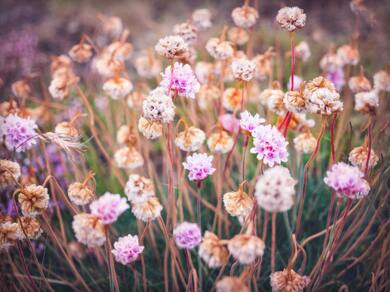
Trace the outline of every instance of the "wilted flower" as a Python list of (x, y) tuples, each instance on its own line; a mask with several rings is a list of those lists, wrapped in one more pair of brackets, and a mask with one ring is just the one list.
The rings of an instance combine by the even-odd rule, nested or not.
[(225, 60), (232, 57), (234, 53), (234, 52), (233, 48), (229, 42), (222, 40), (219, 38), (210, 38), (206, 44), (206, 49), (209, 54), (214, 58), (218, 60)]
[[(364, 170), (366, 166), (368, 155), (368, 147), (364, 146), (359, 146), (361, 147), (357, 147), (353, 148), (349, 154), (349, 160), (351, 164), (358, 167), (362, 170)], [(369, 162), (368, 163), (368, 168), (371, 168), (375, 166), (379, 160), (378, 156), (375, 153), (373, 149), (371, 149)]]
[(219, 292), (250, 292), (250, 290), (242, 279), (238, 277), (230, 276), (224, 276), (223, 278), (216, 283), (216, 291)]
[(133, 147), (124, 146), (116, 151), (114, 154), (114, 159), (116, 163), (119, 168), (130, 169), (134, 169), (139, 167), (143, 165), (144, 164), (144, 160), (141, 154)]
[(288, 154), (287, 147), (288, 143), (281, 133), (275, 126), (267, 125), (259, 125), (252, 133), (254, 140), (254, 146), (249, 152), (257, 154), (257, 160), (263, 160), (264, 163), (271, 167), (272, 167), (276, 164), (280, 164), (287, 161)]
[(279, 10), (277, 15), (276, 17), (276, 21), (278, 22), (281, 27), (291, 32), (304, 27), (306, 22), (306, 15), (303, 10), (298, 7), (284, 7)]
[(360, 55), (358, 49), (355, 45), (344, 45), (337, 49), (337, 54), (340, 59), (342, 64), (345, 65), (357, 65), (359, 61), (360, 57)]
[(251, 81), (254, 77), (255, 72), (256, 68), (256, 64), (252, 61), (248, 60), (244, 58), (234, 59), (231, 65), (232, 72), (234, 77), (235, 78), (242, 81), (247, 81), (245, 82)]
[(196, 247), (196, 246), (200, 244), (202, 238), (201, 233), (201, 231), (198, 225), (194, 223), (184, 222), (175, 227), (173, 231), (173, 236), (177, 246), (180, 248), (187, 249), (192, 249)]
[(95, 194), (93, 190), (85, 183), (76, 182), (71, 184), (70, 184), (68, 188), (68, 196), (71, 201), (72, 202), (77, 205), (83, 206), (88, 204), (95, 198)]
[(191, 44), (195, 42), (197, 38), (197, 34), (198, 30), (192, 23), (188, 22), (184, 22), (176, 25), (173, 28), (173, 33), (183, 38), (183, 40), (189, 44)]
[(93, 52), (92, 47), (88, 44), (84, 43), (80, 43), (75, 45), (70, 49), (69, 54), (69, 56), (75, 61), (81, 63), (87, 62), (92, 56)]
[(105, 78), (112, 77), (116, 72), (120, 72), (122, 70), (123, 66), (122, 62), (118, 61), (117, 59), (112, 57), (112, 54), (108, 53), (106, 49), (99, 55), (95, 57), (93, 61), (93, 65), (98, 74)]
[(129, 234), (127, 236), (119, 237), (117, 241), (114, 244), (114, 249), (110, 252), (112, 252), (114, 256), (116, 261), (122, 263), (120, 264), (126, 265), (130, 263), (135, 261), (142, 252), (144, 250), (144, 246), (139, 245), (138, 235), (133, 236)]
[(0, 121), (0, 141), (4, 138), (5, 145), (9, 151), (23, 152), (33, 147), (37, 142), (37, 136), (36, 129), (38, 128), (36, 122), (29, 118), (25, 119), (18, 116), (19, 115), (11, 114), (7, 116), (7, 117)]
[(14, 186), (19, 179), (21, 174), (21, 170), (19, 164), (15, 162), (8, 160), (2, 160), (4, 159), (0, 160), (0, 190), (5, 188), (9, 186)]
[(215, 172), (215, 168), (212, 167), (212, 164), (213, 156), (209, 156), (205, 153), (195, 153), (190, 156), (187, 156), (186, 160), (183, 164), (184, 169), (188, 170), (189, 171), (188, 178), (191, 180), (199, 181), (203, 180), (208, 177), (207, 176), (211, 175)]
[(315, 148), (317, 143), (316, 138), (310, 133), (312, 132), (305, 132), (296, 136), (293, 141), (294, 142), (294, 146), (297, 152), (298, 152), (306, 154), (313, 152)]
[(25, 216), (35, 216), (41, 213), (48, 208), (49, 204), (49, 199), (48, 190), (42, 186), (33, 184), (31, 184), (21, 189), (18, 195), (18, 201), (20, 205), (22, 212)]
[(350, 88), (353, 93), (366, 92), (371, 90), (372, 89), (370, 81), (365, 77), (363, 73), (362, 73), (357, 76), (351, 77), (349, 80), (348, 84)]
[(284, 212), (288, 210), (293, 206), (295, 190), (294, 187), (296, 185), (297, 181), (292, 178), (290, 172), (286, 167), (280, 166), (275, 166), (264, 171), (263, 175), (259, 177), (255, 187), (255, 194), (259, 206), (268, 212)]
[(218, 117), (218, 121), (224, 130), (228, 131), (230, 133), (238, 133), (240, 129), (240, 121), (232, 114), (224, 114)]
[(147, 55), (143, 55), (136, 58), (134, 62), (134, 65), (136, 69), (138, 75), (145, 78), (152, 78), (158, 76), (161, 70), (161, 62), (154, 57), (150, 51)]
[(206, 137), (204, 132), (200, 129), (193, 127), (187, 127), (185, 130), (177, 134), (177, 136), (175, 139), (175, 143), (181, 150), (189, 152), (197, 151), (202, 145), (203, 144)]
[(227, 132), (223, 130), (219, 130), (218, 132), (211, 134), (209, 138), (207, 140), (207, 144), (209, 148), (212, 152), (221, 153), (225, 153), (229, 152), (232, 148), (234, 144), (234, 140)]
[[(269, 92), (268, 100), (267, 105), (269, 110), (279, 115), (284, 115), (286, 111), (286, 108), (284, 102), (285, 93), (280, 89), (278, 88), (274, 88), (274, 89)], [(274, 85), (274, 87), (277, 87), (277, 85)]]
[(131, 131), (128, 125), (123, 125), (117, 130), (116, 140), (118, 144), (126, 144), (128, 141), (129, 143), (129, 138), (131, 134)]
[(186, 64), (182, 64), (177, 62), (174, 64), (173, 71), (169, 65), (162, 74), (162, 80), (160, 86), (168, 92), (170, 90), (177, 92), (178, 96), (183, 96), (194, 99), (196, 94), (200, 88), (200, 84), (196, 78), (192, 70), (190, 65)]
[(231, 15), (234, 22), (236, 26), (247, 29), (253, 27), (255, 24), (259, 16), (258, 13), (255, 8), (245, 5), (243, 6), (234, 8)]
[(217, 268), (227, 263), (229, 257), (229, 253), (225, 246), (221, 242), (217, 235), (211, 232), (207, 231), (204, 234), (202, 241), (199, 246), (199, 252), (198, 250), (199, 255), (206, 263), (208, 267), (213, 268)]
[(141, 176), (137, 174), (133, 174), (129, 176), (129, 177), (125, 187), (125, 193), (128, 199), (131, 203), (142, 203), (146, 201), (151, 197), (155, 196), (155, 194), (154, 185), (152, 180)]
[(375, 110), (379, 105), (379, 98), (378, 94), (376, 90), (370, 90), (372, 91), (364, 92), (360, 92), (355, 95), (355, 110), (360, 112), (367, 113), (371, 113), (375, 111)]
[(0, 223), (0, 250), (6, 250), (14, 244), (18, 238), (19, 225), (9, 220), (2, 220)]
[(306, 41), (301, 41), (300, 43), (296, 45), (295, 50), (295, 56), (300, 59), (303, 61), (301, 62), (307, 62), (311, 55), (310, 47)]
[(90, 247), (98, 247), (103, 245), (106, 242), (105, 227), (96, 215), (84, 213), (81, 213), (74, 216), (72, 224), (72, 227), (75, 233), (75, 235), (78, 241)]
[(272, 87), (264, 90), (259, 94), (259, 100), (261, 104), (268, 106), (268, 104), (269, 100), (272, 95), (284, 95), (283, 91), (281, 90), (280, 89), (280, 83), (277, 81), (273, 81), (272, 83)]
[(263, 241), (258, 237), (253, 235), (247, 234), (239, 234), (230, 239), (228, 244), (228, 248), (233, 257), (237, 260), (242, 264), (250, 264), (254, 262), (257, 257), (261, 257), (264, 253), (265, 245)]
[(160, 87), (155, 88), (157, 89), (152, 90), (143, 102), (143, 113), (145, 118), (150, 121), (156, 121), (164, 123), (169, 123), (173, 121), (175, 113), (175, 106), (170, 96), (166, 95), (164, 88)]
[(143, 220), (141, 221), (147, 222), (155, 219), (159, 217), (163, 208), (159, 201), (157, 197), (150, 197), (148, 200), (142, 203), (133, 203), (132, 206), (132, 212), (138, 220)]
[(304, 85), (302, 84), (299, 91), (288, 91), (285, 93), (283, 101), (286, 109), (291, 112), (298, 113), (302, 113), (307, 111), (308, 110), (309, 102), (308, 97), (304, 92)]
[(139, 121), (138, 122), (138, 128), (139, 130), (142, 134), (144, 136), (148, 139), (152, 140), (162, 136), (162, 126), (161, 122), (155, 121), (150, 121), (144, 118), (145, 117), (140, 117)]
[(240, 124), (241, 130), (243, 130), (246, 134), (250, 135), (259, 125), (265, 122), (265, 120), (259, 117), (261, 116), (257, 113), (253, 116), (250, 112), (246, 111), (241, 113), (240, 114)]
[(231, 87), (228, 87), (223, 93), (223, 97), (222, 99), (223, 105), (226, 109), (230, 111), (234, 111), (240, 108), (241, 104), (242, 95), (239, 89)]
[(333, 165), (331, 169), (327, 171), (324, 181), (327, 185), (333, 189), (339, 197), (345, 197), (351, 199), (359, 199), (367, 196), (370, 190), (370, 187), (368, 183), (364, 178), (364, 174), (360, 171), (358, 167), (352, 166), (347, 164), (343, 162), (340, 162)]
[[(196, 76), (198, 80), (201, 84), (206, 84), (203, 86), (205, 86), (209, 85), (207, 84), (212, 75), (213, 70), (213, 66), (212, 63), (200, 61), (195, 64), (195, 69), (194, 71)], [(202, 86), (200, 90), (201, 92), (202, 90)], [(200, 91), (199, 94), (201, 93)]]
[(64, 135), (72, 137), (78, 138), (80, 134), (78, 130), (73, 124), (72, 122), (62, 122), (58, 124), (57, 124), (54, 130), (55, 133), (60, 135)]
[(17, 97), (21, 99), (25, 99), (29, 97), (31, 93), (31, 89), (27, 81), (22, 79), (12, 83), (11, 88), (13, 94)]
[(133, 88), (133, 86), (131, 82), (127, 79), (125, 78), (115, 77), (110, 79), (103, 84), (103, 89), (107, 95), (109, 95), (112, 99), (117, 100), (123, 98), (129, 94)]
[(92, 214), (98, 217), (103, 224), (111, 224), (115, 222), (122, 213), (129, 209), (129, 205), (127, 203), (125, 198), (121, 198), (120, 194), (113, 194), (107, 191), (106, 193), (90, 204), (90, 209)]
[(131, 57), (133, 51), (133, 47), (130, 43), (121, 41), (118, 41), (111, 43), (106, 49), (105, 53), (109, 55), (112, 60), (118, 61), (121, 63), (127, 60)]
[(19, 225), (18, 232), (18, 239), (25, 239), (26, 237), (30, 239), (34, 240), (40, 237), (42, 230), (39, 222), (36, 218), (32, 217), (25, 216), (21, 217), (17, 220), (17, 221)]
[(255, 56), (252, 60), (256, 65), (256, 70), (255, 75), (257, 79), (261, 80), (261, 81), (271, 77), (272, 75), (272, 59), (275, 55), (274, 51), (272, 47), (269, 47), (263, 54), (259, 54)]
[(166, 36), (166, 37), (159, 40), (155, 47), (156, 52), (160, 55), (164, 57), (169, 59), (178, 58), (182, 57), (188, 50), (188, 46), (187, 44), (182, 37), (176, 35), (172, 35), (170, 36)]
[(197, 9), (192, 13), (191, 20), (191, 21), (195, 27), (199, 30), (204, 30), (211, 27), (212, 26), (211, 19), (211, 12), (207, 9)]
[(248, 32), (244, 29), (237, 27), (231, 27), (228, 31), (228, 37), (229, 41), (238, 45), (243, 45), (249, 41), (249, 36)]
[(374, 88), (378, 91), (383, 91), (387, 92), (390, 91), (390, 70), (381, 70), (374, 74), (373, 78), (374, 82)]
[(302, 276), (297, 273), (293, 270), (283, 269), (285, 270), (272, 273), (270, 277), (270, 282), (273, 292), (284, 292), (288, 291), (295, 292), (303, 292), (305, 288), (310, 284), (310, 278), (306, 276)]
[(243, 184), (240, 184), (240, 186), (238, 190), (234, 192), (229, 192), (224, 194), (223, 197), (223, 202), (226, 210), (231, 216), (244, 217), (248, 216), (251, 211), (253, 207), (253, 200), (247, 193), (243, 191)]

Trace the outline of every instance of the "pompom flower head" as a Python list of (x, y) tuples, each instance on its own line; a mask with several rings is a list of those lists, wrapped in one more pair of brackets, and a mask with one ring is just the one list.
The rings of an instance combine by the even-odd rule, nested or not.
[(206, 137), (204, 132), (201, 129), (193, 127), (185, 127), (187, 128), (183, 131), (177, 134), (177, 136), (175, 139), (175, 143), (181, 150), (189, 152), (197, 151), (202, 145)]
[(159, 201), (157, 197), (153, 196), (146, 201), (141, 203), (133, 203), (132, 206), (132, 212), (137, 219), (146, 222), (153, 220), (159, 217), (163, 208)]
[(49, 204), (49, 196), (47, 188), (40, 185), (30, 184), (21, 190), (18, 196), (18, 201), (22, 209), (22, 213), (26, 216), (35, 216), (40, 214), (44, 212), (48, 208)]
[(211, 232), (206, 231), (203, 237), (202, 242), (199, 247), (199, 255), (206, 263), (210, 268), (217, 268), (227, 263), (229, 257), (229, 253), (226, 247), (222, 243), (218, 236)]
[(270, 277), (270, 282), (273, 292), (284, 292), (288, 291), (295, 292), (303, 292), (305, 288), (310, 284), (310, 278), (306, 276), (302, 276), (292, 270), (284, 269), (285, 270), (272, 273)]
[(0, 160), (0, 190), (1, 190), (9, 186), (14, 186), (20, 177), (21, 173), (21, 170), (19, 164), (13, 161), (7, 160)]
[(173, 72), (171, 66), (168, 66), (165, 70), (165, 72), (161, 74), (162, 78), (160, 85), (162, 87), (168, 92), (169, 89), (176, 92), (180, 96), (182, 96), (194, 99), (196, 94), (200, 88), (200, 84), (196, 78), (196, 77), (190, 66), (191, 65), (176, 62), (173, 68)]
[(233, 257), (238, 260), (242, 264), (250, 264), (254, 262), (257, 257), (263, 256), (265, 248), (264, 242), (259, 237), (249, 234), (238, 234), (231, 239), (228, 244), (228, 248)]
[(153, 121), (165, 123), (169, 123), (173, 121), (175, 113), (175, 106), (170, 96), (166, 95), (166, 90), (161, 87), (157, 87), (156, 89), (152, 90), (143, 102), (143, 114), (146, 119), (150, 121)]
[(137, 174), (131, 174), (128, 179), (127, 184), (126, 182), (125, 192), (127, 196), (129, 201), (133, 203), (142, 203), (146, 201), (151, 197), (155, 196), (155, 193), (153, 181), (145, 177), (143, 177)]
[(74, 216), (72, 224), (72, 227), (75, 233), (75, 235), (78, 241), (90, 247), (97, 247), (102, 245), (106, 242), (105, 230), (104, 226), (97, 216), (90, 214), (85, 213), (81, 213)]
[(188, 45), (181, 36), (174, 35), (170, 35), (159, 40), (155, 47), (156, 52), (160, 55), (168, 59), (179, 58), (186, 54), (188, 51)]
[(254, 140), (254, 146), (249, 152), (257, 154), (257, 159), (265, 161), (263, 162), (271, 167), (282, 162), (286, 162), (289, 154), (288, 155), (287, 147), (288, 143), (281, 133), (275, 126), (267, 125), (259, 125), (252, 133)]
[[(362, 170), (364, 170), (366, 166), (368, 155), (368, 147), (366, 146), (361, 146), (353, 148), (349, 154), (349, 160), (351, 164), (358, 167)], [(371, 149), (370, 154), (370, 156), (368, 164), (368, 168), (371, 168), (375, 166), (379, 160), (378, 156), (376, 154), (373, 149)]]
[(324, 179), (325, 184), (326, 184), (334, 190), (339, 197), (345, 197), (351, 199), (359, 199), (364, 197), (368, 195), (370, 188), (368, 182), (364, 179), (364, 175), (358, 167), (352, 166), (347, 164), (343, 162), (338, 163), (333, 165), (331, 169), (327, 171), (326, 176)]
[(188, 178), (191, 180), (199, 181), (203, 180), (215, 172), (215, 168), (212, 167), (212, 164), (213, 156), (209, 156), (205, 153), (195, 153), (192, 155), (187, 157), (185, 162), (183, 162), (183, 165), (185, 169), (189, 171)]
[(198, 245), (200, 244), (202, 238), (201, 233), (201, 231), (198, 225), (194, 223), (184, 222), (178, 225), (177, 225), (173, 231), (173, 236), (177, 245), (179, 248), (188, 249), (192, 249)]
[(257, 10), (254, 8), (247, 5), (243, 5), (245, 6), (234, 8), (231, 15), (236, 26), (247, 29), (253, 27), (255, 24), (259, 16)]
[(91, 213), (99, 218), (103, 224), (109, 224), (114, 223), (123, 212), (130, 208), (127, 203), (125, 198), (121, 198), (119, 194), (114, 194), (107, 192), (102, 196), (97, 199), (97, 200), (90, 204)]
[(306, 15), (303, 10), (298, 7), (284, 7), (278, 11), (278, 13), (276, 17), (276, 20), (282, 28), (287, 30), (291, 32), (304, 27), (306, 22)]
[(255, 62), (248, 60), (244, 58), (238, 58), (240, 59), (235, 59), (232, 63), (231, 68), (234, 78), (235, 78), (242, 81), (247, 81), (245, 82), (251, 81), (254, 77), (256, 69), (256, 65)]
[(261, 118), (260, 118), (259, 114), (251, 115), (251, 113), (247, 111), (240, 113), (240, 124), (241, 130), (242, 130), (246, 133), (250, 134), (251, 133), (261, 124), (265, 122), (265, 120)]
[(144, 250), (144, 246), (139, 245), (138, 237), (137, 235), (133, 236), (129, 234), (129, 235), (121, 237), (114, 243), (114, 249), (111, 251), (114, 256), (116, 261), (122, 263), (120, 264), (126, 265), (130, 263), (135, 261), (142, 252)]

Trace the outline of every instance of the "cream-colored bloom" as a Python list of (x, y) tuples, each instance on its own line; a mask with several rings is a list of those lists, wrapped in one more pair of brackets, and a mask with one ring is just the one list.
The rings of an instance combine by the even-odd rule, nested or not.
[(372, 91), (364, 92), (360, 92), (356, 94), (355, 95), (355, 110), (364, 113), (371, 113), (375, 111), (375, 110), (379, 105), (379, 98), (378, 94), (376, 90), (370, 90)]
[(149, 52), (148, 54), (137, 57), (134, 62), (134, 65), (137, 71), (138, 75), (145, 78), (151, 78), (156, 77), (160, 74), (161, 70), (161, 62), (154, 57), (152, 53)]
[(266, 50), (263, 54), (259, 54), (254, 57), (253, 60), (255, 62), (256, 66), (256, 71), (255, 75), (257, 79), (262, 80), (266, 80), (266, 79), (271, 77), (272, 75), (272, 59), (275, 55), (272, 47)]
[(218, 60), (225, 60), (232, 57), (234, 53), (234, 52), (233, 48), (229, 42), (222, 40), (218, 38), (210, 38), (206, 44), (206, 49), (209, 54), (214, 58)]
[(69, 93), (68, 82), (67, 78), (64, 76), (58, 76), (57, 78), (53, 78), (48, 88), (48, 90), (52, 97), (55, 99), (63, 100), (68, 94)]
[(19, 164), (15, 162), (8, 160), (0, 160), (0, 189), (3, 189), (9, 186), (14, 186), (19, 179), (21, 174), (21, 170)]
[(62, 122), (58, 124), (57, 124), (54, 131), (56, 134), (69, 136), (72, 137), (79, 137), (80, 134), (77, 128), (75, 127), (74, 127), (73, 123), (69, 122)]
[(233, 10), (231, 15), (234, 22), (236, 26), (247, 29), (253, 27), (255, 24), (259, 16), (257, 10), (254, 8), (247, 5), (245, 5), (241, 7), (237, 7)]
[(244, 29), (237, 27), (231, 27), (228, 31), (228, 37), (229, 41), (240, 46), (243, 45), (249, 41), (249, 33)]
[(227, 249), (221, 242), (217, 235), (211, 232), (206, 231), (204, 235), (201, 243), (199, 246), (199, 250), (198, 252), (200, 257), (204, 260), (208, 267), (213, 268), (217, 268), (227, 263), (229, 257), (229, 253)]
[(309, 103), (308, 96), (304, 94), (304, 85), (302, 84), (300, 90), (296, 91), (288, 91), (285, 93), (283, 101), (286, 109), (291, 112), (298, 113), (303, 113), (307, 111), (309, 106)]
[(249, 215), (252, 209), (254, 204), (253, 199), (247, 193), (243, 191), (243, 188), (241, 184), (239, 188), (237, 191), (233, 192), (228, 192), (223, 195), (223, 201), (226, 211), (232, 216), (240, 216), (245, 217)]
[(378, 91), (382, 91), (389, 92), (390, 90), (390, 70), (381, 70), (374, 74), (373, 78), (374, 82), (374, 88)]
[(152, 180), (144, 177), (137, 174), (133, 174), (129, 176), (129, 177), (125, 187), (125, 193), (127, 196), (128, 200), (132, 203), (143, 203), (149, 199), (151, 197), (155, 196), (155, 192), (154, 185)]
[(69, 52), (69, 56), (76, 62), (80, 63), (84, 63), (88, 61), (92, 56), (93, 52), (92, 48), (89, 44), (83, 43), (79, 43), (81, 44), (77, 44), (72, 47)]
[(188, 45), (181, 36), (170, 35), (159, 40), (155, 47), (156, 52), (160, 55), (164, 57), (169, 59), (182, 57), (188, 50)]
[(253, 235), (247, 234), (239, 234), (230, 239), (228, 244), (228, 248), (233, 257), (237, 260), (242, 264), (250, 264), (254, 262), (257, 257), (263, 256), (265, 248), (265, 244), (260, 238)]
[(143, 102), (143, 114), (146, 119), (152, 121), (156, 121), (164, 123), (169, 123), (173, 121), (175, 113), (175, 105), (174, 105), (171, 97), (166, 94), (164, 88), (160, 87), (155, 88), (157, 89), (152, 90)]
[(123, 98), (129, 94), (132, 91), (133, 87), (132, 83), (127, 79), (125, 78), (115, 78), (115, 77), (108, 80), (103, 84), (103, 91), (113, 99), (116, 100)]
[(17, 97), (21, 99), (25, 99), (29, 97), (31, 93), (31, 89), (27, 81), (22, 79), (12, 83), (11, 88), (13, 94)]
[(160, 200), (156, 197), (151, 197), (146, 201), (142, 203), (136, 203), (132, 204), (132, 212), (138, 220), (143, 220), (141, 221), (147, 222), (155, 219), (159, 217), (163, 208), (159, 201)]
[(291, 32), (304, 27), (306, 22), (306, 15), (303, 10), (298, 7), (284, 7), (279, 10), (277, 15), (276, 17), (276, 21), (278, 22), (281, 27)]
[(352, 77), (349, 79), (348, 84), (350, 88), (353, 93), (366, 92), (371, 90), (372, 88), (370, 81), (362, 74), (360, 74), (360, 75)]
[[(350, 152), (349, 156), (349, 160), (351, 164), (358, 167), (362, 170), (364, 170), (366, 166), (368, 153), (368, 148), (365, 146), (359, 146), (361, 147), (356, 147)], [(368, 163), (368, 168), (372, 168), (373, 167), (378, 163), (379, 159), (377, 155), (375, 153), (373, 149), (371, 149), (369, 162)]]
[(240, 58), (238, 59), (234, 59), (231, 65), (232, 75), (233, 73), (234, 78), (235, 78), (242, 81), (247, 81), (245, 82), (251, 81), (254, 77), (255, 72), (256, 70), (256, 66), (255, 62), (248, 60), (244, 58)]
[(192, 23), (188, 22), (184, 22), (176, 25), (173, 27), (173, 33), (183, 38), (183, 39), (186, 43), (191, 44), (195, 42), (197, 38), (198, 29)]
[(293, 270), (283, 269), (285, 270), (272, 273), (270, 277), (270, 282), (273, 292), (303, 292), (305, 288), (310, 284), (310, 278), (306, 276), (302, 276), (297, 273)]
[(314, 150), (316, 146), (316, 138), (310, 133), (312, 132), (304, 132), (295, 137), (293, 141), (294, 142), (294, 146), (297, 152), (303, 153), (305, 154), (312, 153)]
[(162, 123), (157, 121), (150, 121), (144, 118), (145, 117), (140, 117), (140, 118), (138, 122), (138, 128), (142, 135), (151, 140), (158, 138), (163, 135), (162, 134)]
[(18, 234), (19, 226), (18, 224), (13, 222), (10, 220), (2, 220), (0, 223), (0, 250), (6, 250), (14, 244), (18, 238)]
[(134, 169), (140, 167), (144, 164), (144, 160), (141, 154), (133, 147), (124, 146), (115, 152), (114, 157), (114, 159), (116, 163), (119, 168), (130, 169)]
[(175, 141), (176, 146), (180, 148), (181, 150), (189, 152), (197, 151), (202, 145), (203, 144), (206, 137), (205, 133), (200, 129), (194, 127), (191, 127), (187, 128), (183, 131), (177, 134)]
[(39, 238), (42, 233), (42, 230), (39, 222), (36, 218), (32, 217), (25, 216), (21, 217), (17, 220), (18, 226), (18, 233), (17, 235), (18, 239), (25, 239), (26, 237), (32, 240)]
[(117, 60), (115, 61), (123, 62), (129, 59), (130, 59), (131, 56), (133, 52), (133, 46), (129, 43), (127, 42), (118, 41), (111, 43), (106, 49), (106, 53), (109, 55), (112, 60)]
[(20, 190), (18, 197), (18, 201), (20, 205), (22, 212), (25, 216), (35, 216), (41, 213), (48, 208), (49, 202), (49, 197), (47, 189), (40, 185), (31, 184)]
[(78, 241), (90, 247), (97, 247), (101, 246), (105, 243), (106, 239), (105, 230), (104, 226), (97, 216), (90, 214), (85, 213), (81, 213), (74, 216), (72, 224), (72, 227), (75, 233), (75, 235)]
[(295, 53), (297, 58), (301, 59), (303, 63), (307, 62), (311, 55), (310, 47), (306, 41), (301, 41), (295, 48)]
[(209, 108), (209, 107), (213, 105), (213, 101), (218, 100), (221, 94), (220, 88), (214, 85), (205, 84), (203, 85), (202, 85), (198, 93), (197, 97), (197, 101), (199, 106), (201, 110), (205, 110)]
[(337, 54), (340, 59), (342, 64), (345, 65), (357, 65), (360, 59), (360, 55), (357, 47), (356, 46), (348, 45), (343, 45), (337, 49)]
[(71, 201), (72, 202), (77, 205), (83, 206), (88, 204), (92, 202), (95, 198), (95, 194), (93, 190), (85, 183), (76, 182), (71, 184), (68, 187), (68, 196)]
[(129, 141), (130, 133), (130, 129), (128, 125), (123, 125), (117, 130), (116, 140), (118, 144), (125, 144)]
[(221, 130), (216, 133), (211, 134), (207, 141), (207, 144), (209, 148), (212, 152), (221, 153), (226, 153), (230, 151), (232, 149), (234, 142), (233, 138), (225, 131)]
[(337, 54), (332, 51), (330, 51), (324, 55), (320, 61), (320, 68), (325, 72), (333, 72), (343, 66), (343, 64), (340, 58)]
[(273, 90), (269, 92), (268, 100), (267, 105), (269, 110), (279, 115), (283, 115), (286, 111), (286, 109), (284, 101), (285, 93), (280, 89), (273, 89)]
[(236, 88), (230, 87), (231, 88), (227, 88), (223, 93), (223, 105), (227, 110), (232, 111), (238, 110), (240, 108), (241, 102), (242, 94), (240, 90)]
[(216, 283), (216, 291), (219, 292), (250, 292), (249, 286), (248, 288), (245, 283), (242, 279), (238, 277), (228, 276), (224, 276), (223, 278)]

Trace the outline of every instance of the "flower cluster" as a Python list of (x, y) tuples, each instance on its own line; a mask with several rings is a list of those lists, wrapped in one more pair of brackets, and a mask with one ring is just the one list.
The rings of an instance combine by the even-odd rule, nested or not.
[(100, 221), (104, 224), (111, 224), (117, 221), (118, 217), (129, 208), (125, 198), (121, 198), (119, 194), (114, 194), (107, 192), (106, 193), (90, 204), (90, 209), (92, 214), (98, 217)]
[(192, 249), (199, 245), (201, 241), (201, 231), (198, 225), (194, 223), (184, 222), (175, 227), (173, 231), (173, 236), (176, 243), (178, 247), (185, 249)]
[(121, 264), (126, 265), (137, 260), (138, 256), (143, 252), (144, 248), (144, 246), (139, 245), (138, 237), (137, 235), (133, 236), (129, 234), (129, 235), (121, 237), (114, 243), (114, 249), (111, 251), (114, 256), (116, 261), (120, 262)]
[(194, 153), (193, 155), (189, 156), (187, 156), (186, 161), (182, 163), (184, 168), (185, 169), (189, 171), (188, 178), (191, 180), (199, 181), (203, 180), (215, 172), (215, 168), (212, 167), (212, 164), (213, 156), (209, 156), (205, 153)]

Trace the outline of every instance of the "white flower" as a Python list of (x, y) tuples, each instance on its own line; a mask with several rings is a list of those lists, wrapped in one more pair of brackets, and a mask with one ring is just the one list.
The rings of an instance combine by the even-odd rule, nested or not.
[(370, 90), (372, 91), (356, 93), (355, 98), (355, 110), (360, 112), (367, 113), (374, 111), (379, 105), (379, 99), (378, 94), (376, 90)]
[(205, 133), (200, 129), (193, 127), (189, 127), (189, 128), (177, 134), (177, 136), (175, 139), (175, 143), (181, 150), (189, 152), (197, 151), (202, 145), (206, 137)]
[(173, 121), (175, 113), (175, 106), (170, 96), (166, 95), (164, 88), (158, 87), (151, 92), (145, 99), (143, 103), (143, 113), (145, 118), (151, 121), (158, 121), (164, 123), (169, 123)]
[(214, 58), (218, 60), (225, 60), (232, 57), (234, 53), (234, 52), (233, 48), (229, 42), (220, 40), (219, 38), (210, 38), (206, 44), (206, 49), (209, 54)]
[(254, 76), (256, 69), (256, 64), (252, 61), (248, 60), (244, 58), (239, 58), (241, 59), (235, 59), (232, 63), (231, 67), (234, 78), (247, 82), (252, 80)]
[(103, 89), (107, 95), (109, 95), (112, 99), (117, 100), (123, 98), (129, 94), (133, 88), (132, 84), (128, 79), (124, 78), (113, 78), (106, 81), (103, 85)]
[(125, 187), (125, 194), (126, 194), (129, 201), (133, 203), (142, 203), (146, 201), (151, 197), (155, 196), (154, 184), (153, 184), (152, 180), (149, 179), (141, 176), (137, 174), (133, 174), (129, 176), (129, 177)]
[(187, 44), (181, 36), (173, 35), (165, 37), (159, 40), (155, 47), (156, 52), (160, 55), (169, 59), (182, 57), (184, 54), (188, 52), (188, 46)]

